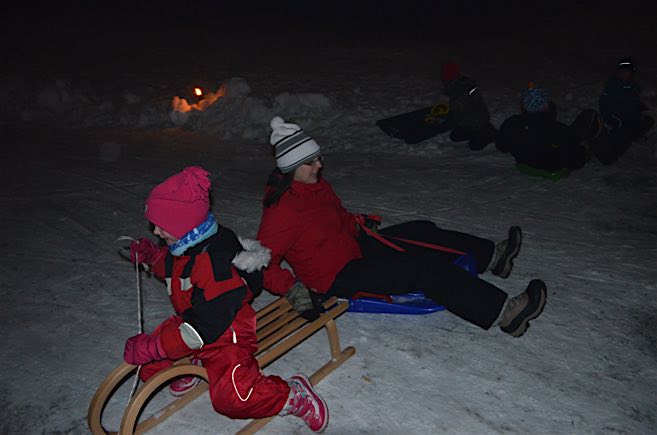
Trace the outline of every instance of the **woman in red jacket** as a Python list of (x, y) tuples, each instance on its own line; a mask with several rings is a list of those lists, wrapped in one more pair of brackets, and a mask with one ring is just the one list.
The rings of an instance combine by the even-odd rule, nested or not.
[(154, 233), (168, 245), (161, 248), (145, 237), (131, 244), (131, 260), (150, 265), (153, 274), (165, 282), (176, 314), (163, 322), (150, 334), (139, 334), (128, 339), (125, 344), (124, 359), (127, 363), (141, 366), (140, 377), (146, 380), (178, 359), (188, 356), (199, 360), (208, 373), (210, 397), (215, 410), (231, 418), (247, 419), (268, 417), (274, 415), (294, 415), (301, 418), (314, 431), (322, 431), (328, 423), (328, 410), (324, 401), (314, 390), (306, 376), (298, 374), (286, 381), (277, 376), (264, 376), (254, 355), (257, 349), (256, 315), (250, 304), (254, 292), (260, 292), (261, 269), (269, 260), (269, 253), (256, 242), (241, 240), (229, 229), (220, 225), (210, 211), (209, 191), (211, 186), (207, 171), (199, 167), (188, 167), (154, 188), (147, 199), (145, 216), (154, 226)]
[[(465, 320), (485, 329), (497, 323), (503, 331), (517, 337), (524, 333), (532, 320), (541, 313), (545, 304), (547, 290), (544, 282), (537, 279), (531, 281), (525, 291), (516, 297), (508, 298), (506, 293), (492, 284), (473, 276), (453, 263), (458, 254), (426, 248), (403, 242), (394, 242), (404, 248), (401, 252), (380, 241), (384, 238), (397, 237), (425, 242), (467, 253), (474, 258), (478, 273), (489, 271), (504, 278), (508, 277), (521, 246), (522, 236), (520, 227), (510, 227), (508, 239), (496, 244), (491, 241), (468, 234), (440, 229), (428, 221), (415, 221), (380, 229), (378, 237), (367, 225), (376, 227), (376, 219), (350, 213), (345, 209), (327, 181), (321, 177), (322, 161), (319, 145), (297, 125), (283, 121), (280, 117), (274, 117), (270, 123), (272, 130), (270, 141), (274, 148), (277, 167), (270, 176), (264, 199), (264, 210), (257, 238), (272, 254), (271, 262), (263, 271), (263, 287), (275, 294), (286, 295), (295, 308), (307, 318), (317, 316), (320, 309), (316, 295), (338, 296), (348, 298), (357, 293), (397, 294), (419, 291)], [(294, 274), (280, 265), (283, 259), (292, 267)]]

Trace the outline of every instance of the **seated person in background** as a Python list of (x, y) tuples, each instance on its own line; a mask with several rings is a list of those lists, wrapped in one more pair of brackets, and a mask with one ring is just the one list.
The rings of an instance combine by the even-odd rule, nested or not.
[(469, 141), (469, 147), (473, 150), (481, 150), (494, 141), (495, 133), (495, 128), (491, 125), (489, 112), (475, 81), (461, 74), (459, 65), (453, 62), (447, 62), (442, 67), (441, 77), (444, 88), (443, 93), (449, 97), (449, 111), (451, 129), (450, 138), (453, 142)]
[(496, 146), (499, 151), (512, 153), (517, 162), (535, 168), (551, 172), (563, 169), (575, 170), (581, 168), (586, 163), (587, 150), (575, 133), (570, 127), (556, 120), (556, 108), (550, 101), (547, 91), (530, 83), (528, 88), (523, 93), (521, 99), (522, 114), (512, 116), (503, 122), (496, 138)]
[(629, 142), (635, 141), (645, 135), (654, 124), (654, 119), (643, 113), (649, 108), (640, 101), (640, 85), (635, 79), (636, 67), (633, 61), (627, 57), (619, 61), (615, 73), (607, 82), (599, 100), (599, 109), (604, 122), (611, 134), (620, 134)]

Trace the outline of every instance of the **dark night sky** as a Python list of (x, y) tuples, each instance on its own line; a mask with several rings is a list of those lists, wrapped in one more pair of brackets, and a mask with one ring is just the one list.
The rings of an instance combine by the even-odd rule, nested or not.
[[(551, 22), (569, 23), (573, 38), (587, 37), (597, 44), (596, 36), (577, 34), (578, 23), (594, 18), (603, 38), (613, 38), (614, 33), (637, 33), (627, 39), (634, 48), (643, 40), (652, 45), (642, 50), (649, 53), (656, 40), (653, 26), (657, 2), (641, 0), (624, 1), (560, 0), (531, 2), (518, 0), (493, 1), (479, 0), (452, 1), (282, 0), (259, 1), (255, 0), (139, 1), (12, 1), (4, 2), (0, 35), (3, 70), (11, 76), (38, 77), (77, 75), (86, 77), (107, 74), (110, 64), (114, 70), (166, 65), (170, 62), (203, 64), (205, 58), (210, 68), (214, 56), (227, 46), (248, 43), (248, 49), (236, 50), (258, 56), (263, 52), (284, 51), (291, 56), (303, 44), (305, 52), (323, 44), (347, 47), (355, 41), (376, 41), (381, 46), (401, 40), (435, 41), (477, 39), (490, 35), (519, 32), (528, 27)], [(652, 26), (654, 34), (642, 36), (648, 26)]]
[[(636, 15), (637, 20), (655, 13), (654, 1), (629, 1), (559, 0), (531, 2), (518, 0), (493, 1), (477, 0), (426, 1), (306, 0), (234, 0), (230, 1), (200, 0), (191, 2), (167, 1), (79, 1), (67, 0), (54, 2), (14, 1), (4, 2), (3, 19), (3, 55), (10, 55), (12, 60), (26, 55), (25, 49), (47, 52), (47, 47), (94, 43), (99, 49), (136, 39), (151, 43), (171, 34), (173, 28), (182, 40), (193, 38), (197, 43), (212, 42), (219, 36), (248, 37), (252, 35), (296, 35), (306, 38), (329, 34), (336, 38), (385, 37), (444, 38), (509, 31), (561, 16), (586, 17), (587, 11), (598, 13), (606, 9), (620, 19), (625, 15)], [(645, 14), (650, 7), (652, 14)]]

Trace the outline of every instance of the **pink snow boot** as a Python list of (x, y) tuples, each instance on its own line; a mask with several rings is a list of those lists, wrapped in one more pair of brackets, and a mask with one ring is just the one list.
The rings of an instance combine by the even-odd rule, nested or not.
[[(201, 378), (194, 376), (185, 376), (187, 377), (182, 377), (175, 380), (169, 385), (169, 390), (172, 395), (177, 397), (185, 394), (195, 387), (201, 380)], [(191, 364), (201, 366), (202, 364), (200, 359), (194, 358), (191, 360)]]
[(293, 415), (302, 419), (313, 432), (323, 432), (327, 425), (329, 420), (329, 412), (325, 401), (313, 388), (308, 378), (302, 374), (296, 374), (289, 379), (290, 393), (286, 404), (279, 415)]

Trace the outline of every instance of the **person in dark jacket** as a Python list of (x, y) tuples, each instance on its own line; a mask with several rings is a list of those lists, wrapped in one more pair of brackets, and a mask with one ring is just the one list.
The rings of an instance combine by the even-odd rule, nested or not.
[[(149, 265), (154, 275), (165, 282), (175, 314), (164, 321), (151, 334), (141, 333), (126, 339), (123, 358), (127, 363), (141, 366), (139, 376), (144, 381), (171, 365), (174, 361), (187, 356), (199, 360), (208, 373), (210, 398), (214, 409), (221, 414), (238, 419), (262, 418), (278, 415), (293, 415), (299, 417), (314, 431), (322, 431), (328, 423), (328, 409), (325, 402), (316, 392), (305, 375), (297, 374), (285, 380), (277, 376), (263, 374), (254, 355), (258, 348), (256, 333), (256, 314), (250, 303), (261, 284), (261, 269), (270, 260), (269, 252), (256, 242), (240, 240), (233, 231), (219, 224), (210, 210), (209, 192), (211, 185), (208, 172), (200, 167), (188, 167), (156, 186), (147, 198), (145, 216), (154, 226), (153, 233), (164, 241), (168, 247), (160, 247), (145, 237), (131, 243), (131, 261)], [(177, 395), (185, 393), (181, 387)]]
[(640, 99), (640, 84), (635, 80), (636, 66), (631, 58), (623, 58), (617, 64), (616, 72), (607, 82), (599, 100), (599, 109), (604, 122), (612, 135), (620, 135), (630, 142), (637, 140), (646, 134), (654, 124), (654, 120), (643, 112), (649, 109)]
[(444, 86), (443, 93), (449, 97), (449, 121), (451, 126), (450, 139), (455, 142), (468, 141), (471, 150), (481, 150), (494, 140), (495, 130), (491, 124), (489, 112), (479, 88), (475, 80), (461, 74), (459, 65), (453, 62), (447, 62), (442, 66), (441, 77)]
[[(263, 203), (263, 214), (257, 236), (262, 245), (271, 250), (272, 260), (263, 272), (263, 287), (274, 294), (286, 295), (295, 309), (307, 317), (318, 315), (312, 296), (321, 295), (349, 298), (359, 292), (382, 294), (400, 294), (419, 291), (463, 319), (484, 329), (497, 325), (505, 332), (515, 337), (522, 335), (529, 325), (529, 321), (539, 316), (546, 302), (547, 290), (545, 283), (538, 279), (531, 280), (525, 291), (513, 297), (494, 285), (467, 272), (453, 263), (464, 251), (474, 257), (478, 273), (489, 271), (503, 278), (508, 277), (522, 242), (521, 229), (516, 226), (510, 227), (507, 239), (498, 243), (469, 234), (442, 229), (429, 221), (412, 221), (374, 231), (377, 226), (375, 218), (352, 213), (346, 210), (328, 182), (321, 176), (322, 162), (319, 145), (297, 125), (275, 116), (271, 121), (272, 133), (270, 141), (274, 148), (277, 168), (271, 173)], [(381, 240), (393, 237), (417, 240), (453, 249), (447, 252), (419, 246), (396, 240), (403, 252)], [(284, 261), (292, 268), (293, 273), (284, 265)]]
[(512, 116), (503, 122), (496, 138), (496, 146), (499, 151), (511, 153), (517, 162), (534, 168), (552, 172), (564, 169), (573, 170), (581, 168), (586, 163), (587, 150), (573, 130), (568, 126), (556, 120), (556, 108), (550, 101), (548, 93), (542, 88), (531, 85), (523, 93), (521, 99), (522, 114)]

